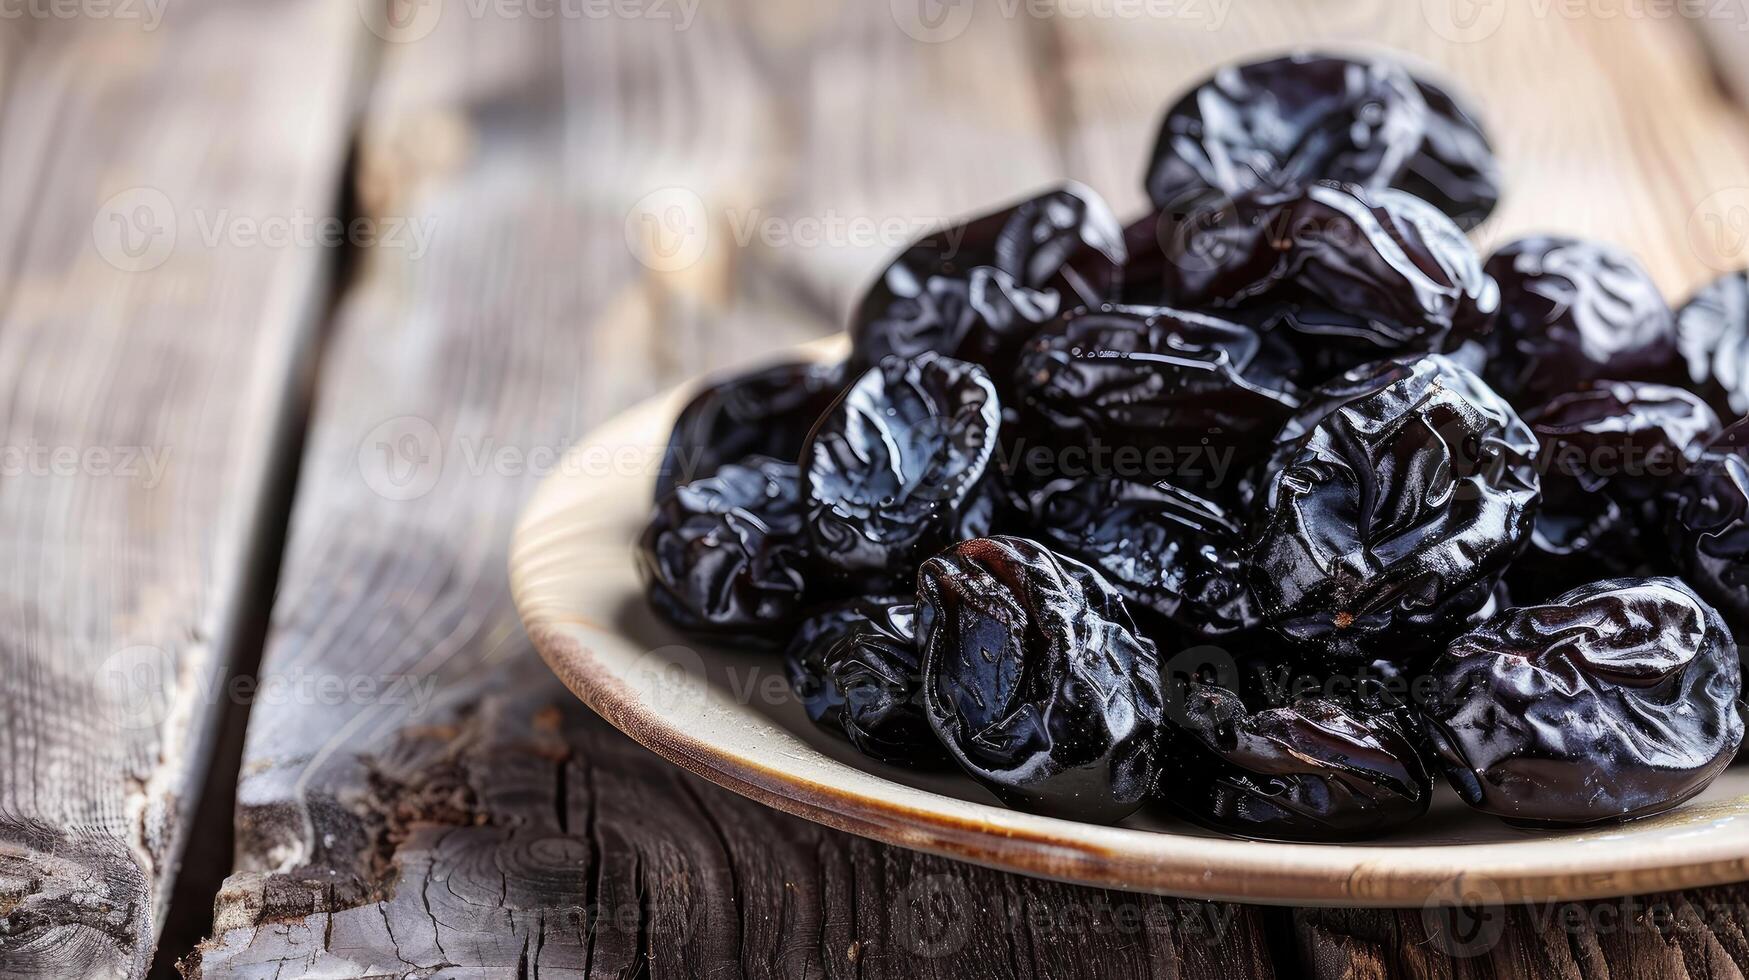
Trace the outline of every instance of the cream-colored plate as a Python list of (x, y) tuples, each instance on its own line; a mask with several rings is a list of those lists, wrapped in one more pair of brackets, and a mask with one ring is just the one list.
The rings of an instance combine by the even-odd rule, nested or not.
[[(691, 392), (682, 390), (635, 407), (598, 429), (571, 450), (527, 506), (514, 537), (510, 569), (515, 598), (529, 634), (557, 675), (594, 710), (661, 757), (745, 796), (820, 823), (883, 841), (1007, 870), (1081, 883), (1185, 896), (1299, 905), (1412, 906), (1446, 902), (1572, 899), (1639, 893), (1749, 879), (1749, 763), (1736, 766), (1698, 799), (1670, 814), (1620, 826), (1563, 833), (1524, 833), (1468, 810), (1443, 786), (1428, 817), (1409, 830), (1378, 842), (1336, 845), (1269, 843), (1223, 838), (1152, 813), (1111, 828), (1036, 816), (1003, 808), (977, 785), (955, 776), (923, 776), (872, 762), (810, 725), (784, 683), (780, 656), (702, 646), (656, 621), (645, 607), (632, 559), (632, 545), (648, 514), (654, 471), (675, 415)], [(797, 356), (824, 358), (840, 354), (838, 342), (801, 347)]]

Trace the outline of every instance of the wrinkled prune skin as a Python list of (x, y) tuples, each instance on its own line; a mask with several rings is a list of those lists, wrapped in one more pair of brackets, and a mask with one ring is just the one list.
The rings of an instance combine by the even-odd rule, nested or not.
[(1182, 695), (1182, 709), (1170, 712), (1158, 797), (1175, 811), (1200, 824), (1240, 836), (1299, 841), (1353, 840), (1386, 834), (1424, 815), (1431, 799), (1432, 779), (1410, 733), (1394, 713), (1369, 715), (1332, 700), (1311, 697), (1252, 713), (1235, 692), (1213, 685), (1190, 684)]
[(1566, 237), (1538, 236), (1519, 239), (1504, 246), (1487, 259), (1486, 272), (1498, 282), (1501, 294), (1500, 310), (1487, 342), (1490, 354), (1483, 377), (1501, 394), (1517, 405), (1529, 407), (1591, 381), (1608, 379), (1679, 383), (1680, 373), (1675, 342), (1675, 316), (1645, 269), (1629, 253), (1608, 244)]
[(655, 488), (655, 499), (661, 500), (680, 484), (714, 475), (722, 466), (754, 455), (795, 463), (810, 429), (843, 388), (846, 381), (841, 366), (802, 362), (786, 362), (731, 377), (710, 380), (682, 410), (671, 433)]
[(1042, 541), (1053, 550), (1091, 565), (1117, 590), (1133, 613), (1171, 626), (1180, 637), (1213, 638), (1252, 631), (1263, 625), (1246, 584), (1242, 554), (1244, 531), (1240, 523), (1216, 503), (1167, 484), (1146, 484), (1120, 480), (1064, 480), (1053, 481), (1035, 494), (1035, 526)]
[(1472, 117), (1442, 90), (1385, 60), (1361, 61), (1307, 52), (1221, 69), (1169, 108), (1147, 170), (1146, 189), (1155, 206), (1168, 206), (1210, 190), (1229, 196), (1286, 197), (1318, 180), (1330, 179), (1373, 189), (1396, 187), (1422, 194), (1465, 227), (1473, 227), (1489, 214), (1499, 197), (1499, 173), (1485, 135)]
[(882, 575), (906, 581), (920, 561), (951, 542), (987, 533), (995, 504), (986, 482), (998, 436), (1000, 408), (996, 391), (982, 367), (929, 352), (908, 359), (889, 357), (860, 377), (819, 420), (802, 453), (808, 531), (816, 560), (827, 570), (854, 581)]
[(948, 757), (932, 730), (923, 702), (921, 653), (916, 632), (917, 611), (914, 602), (887, 608), (884, 615), (868, 617), (852, 624), (846, 635), (834, 646), (829, 656), (832, 681), (845, 699), (840, 723), (849, 741), (865, 754), (898, 765), (931, 767), (948, 764)]
[(1749, 419), (1737, 421), (1711, 440), (1672, 489), (1665, 502), (1667, 542), (1682, 579), (1719, 610), (1738, 639), (1749, 643)]
[[(1279, 355), (1253, 328), (1203, 314), (1157, 307), (1105, 306), (1068, 315), (1025, 347), (1013, 384), (1023, 429), (1045, 445), (1129, 447), (1139, 454), (1163, 451), (1174, 459), (1204, 455), (1200, 447), (1233, 448), (1249, 458), (1299, 405), (1302, 394), (1284, 375)], [(1127, 478), (1176, 479), (1186, 485), (1207, 485), (1188, 473), (1116, 473)]]
[(1676, 313), (1676, 342), (1686, 367), (1686, 380), (1721, 417), (1734, 419), (1749, 414), (1749, 272), (1737, 271), (1720, 277), (1696, 292)]
[[(1389, 188), (1374, 190), (1325, 182), (1308, 186), (1299, 196), (1264, 206), (1240, 202), (1211, 215), (1188, 215), (1183, 225), (1158, 232), (1177, 255), (1141, 258), (1125, 270), (1119, 293), (1164, 297), (1158, 301), (1181, 307), (1216, 309), (1229, 317), (1289, 335), (1312, 372), (1337, 372), (1380, 357), (1451, 349), (1467, 338), (1487, 334), (1499, 304), (1499, 292), (1467, 238), (1449, 218), (1413, 195)], [(1157, 268), (1160, 280), (1150, 285), (1145, 276)]]
[(997, 537), (964, 541), (926, 562), (919, 573), (919, 632), (924, 648), (925, 704), (936, 736), (962, 769), (1012, 807), (1046, 815), (1111, 823), (1137, 810), (1154, 784), (1162, 706), (1157, 648), (1139, 633), (1120, 597), (1093, 569), (1024, 538)]
[(1432, 204), (1466, 231), (1473, 229), (1489, 216), (1499, 199), (1502, 185), (1501, 169), (1482, 127), (1469, 109), (1458, 103), (1452, 95), (1417, 77), (1417, 88), (1428, 108), (1429, 118), (1423, 146), (1393, 185)]
[(1380, 362), (1355, 369), (1317, 391), (1279, 435), (1249, 570), (1252, 592), (1277, 632), (1296, 644), (1340, 660), (1382, 657), (1398, 660), (1452, 635), (1487, 601), (1506, 568), (1529, 540), (1537, 503), (1536, 440), (1510, 406), (1470, 372), (1439, 354)]
[(785, 630), (795, 622), (806, 598), (807, 542), (798, 469), (791, 463), (755, 457), (722, 467), (715, 476), (679, 486), (658, 504), (637, 545), (637, 564), (650, 605), (659, 616), (680, 629), (711, 638), (737, 640), (764, 646), (782, 645)]
[(893, 596), (870, 596), (843, 600), (810, 610), (800, 622), (785, 649), (785, 668), (790, 687), (812, 722), (836, 734), (843, 734), (842, 713), (844, 697), (831, 676), (828, 655), (856, 622), (885, 615), (889, 607), (912, 603), (909, 598)]
[(930, 727), (922, 703), (921, 656), (915, 631), (916, 605), (910, 598), (867, 597), (838, 603), (815, 612), (803, 621), (786, 652), (786, 669), (791, 686), (810, 717), (819, 726), (846, 738), (865, 755), (896, 765), (916, 767), (942, 766), (948, 761)]
[(1015, 348), (1066, 306), (1096, 301), (1099, 287), (1125, 259), (1122, 228), (1101, 197), (1083, 185), (1070, 182), (1012, 206), (930, 234), (904, 251), (869, 289), (851, 320), (852, 366), (858, 370), (877, 364), (888, 355), (908, 356), (931, 351), (997, 368), (1007, 366)]
[(1515, 608), (1454, 641), (1433, 668), (1443, 690), (1441, 708), (1424, 713), (1428, 736), (1449, 782), (1471, 806), (1518, 824), (1577, 825), (1629, 819), (1664, 811), (1700, 793), (1733, 759), (1742, 740), (1739, 663), (1729, 633), (1719, 614), (1675, 578), (1606, 580), (1572, 590), (1548, 604)]
[(1539, 601), (1596, 579), (1671, 573), (1659, 507), (1660, 497), (1688, 467), (1718, 426), (1716, 415), (1697, 396), (1677, 388), (1643, 382), (1599, 382), (1556, 397), (1524, 415), (1540, 445), (1541, 501), (1529, 546), (1507, 573), (1507, 580), (1521, 599)]

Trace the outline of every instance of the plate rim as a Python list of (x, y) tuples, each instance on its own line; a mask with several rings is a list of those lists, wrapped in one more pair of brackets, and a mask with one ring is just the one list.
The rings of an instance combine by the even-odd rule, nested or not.
[[(1559, 837), (1472, 843), (1387, 845), (1275, 842), (1085, 824), (904, 787), (865, 769), (861, 774), (941, 802), (934, 810), (835, 789), (690, 735), (641, 700), (576, 638), (577, 629), (616, 630), (579, 616), (566, 621), (532, 597), (530, 584), (554, 545), (548, 523), (566, 514), (565, 500), (589, 477), (559, 467), (542, 480), (518, 517), (508, 554), (512, 596), (530, 640), (565, 686), (609, 723), (666, 761), (740, 795), (803, 819), (885, 843), (1005, 871), (1077, 884), (1198, 899), (1307, 907), (1428, 907), (1485, 901), (1508, 903), (1588, 900), (1749, 881), (1749, 832), (1718, 828), (1691, 841), (1692, 851), (1674, 855), (1673, 846), (1593, 848), (1582, 858), (1577, 846), (1599, 835), (1628, 837), (1672, 820), (1697, 823), (1693, 805), (1642, 821)], [(616, 433), (645, 430), (653, 417), (665, 428), (697, 380), (636, 404), (588, 432), (578, 443), (614, 444)], [(845, 348), (840, 337), (775, 351), (763, 359), (829, 359)]]

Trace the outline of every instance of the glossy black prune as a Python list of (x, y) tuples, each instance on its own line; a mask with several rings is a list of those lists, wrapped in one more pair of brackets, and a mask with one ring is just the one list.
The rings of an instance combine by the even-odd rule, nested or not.
[[(1227, 452), (1224, 468), (1231, 469), (1233, 450), (1250, 451), (1264, 443), (1300, 403), (1302, 392), (1285, 378), (1280, 353), (1252, 328), (1195, 312), (1156, 307), (1107, 306), (1071, 314), (1025, 346), (1013, 384), (1023, 431), (1052, 447), (1098, 447), (1135, 456), (1141, 470), (1108, 474), (1133, 479), (1172, 479), (1185, 485), (1205, 486), (1222, 474), (1197, 475), (1173, 472), (1172, 465), (1188, 458), (1201, 462), (1208, 452)], [(1149, 456), (1166, 468), (1148, 467)]]
[(714, 475), (722, 466), (754, 455), (795, 463), (809, 430), (846, 384), (841, 366), (802, 362), (784, 362), (735, 376), (709, 380), (682, 410), (671, 433), (656, 486), (655, 499), (661, 500), (677, 485)]
[(1676, 342), (1686, 367), (1686, 380), (1722, 418), (1738, 418), (1749, 413), (1749, 272), (1737, 271), (1720, 277), (1696, 292), (1676, 313)]
[(1414, 352), (1441, 351), (1487, 332), (1498, 307), (1499, 292), (1464, 233), (1437, 209), (1405, 192), (1323, 182), (1306, 187), (1299, 196), (1266, 206), (1225, 208), (1208, 229), (1196, 230), (1208, 216), (1188, 215), (1189, 232), (1164, 231), (1160, 234), (1190, 236), (1169, 246), (1182, 255), (1137, 263), (1161, 276), (1153, 287), (1126, 267), (1121, 291), (1144, 295), (1153, 292), (1174, 306), (1219, 309), (1232, 318), (1289, 334), (1314, 371), (1339, 371), (1368, 360)]
[(1149, 166), (1145, 187), (1157, 207), (1213, 190), (1228, 196), (1290, 196), (1316, 180), (1331, 179), (1374, 189), (1397, 187), (1421, 194), (1468, 228), (1485, 218), (1499, 198), (1498, 169), (1482, 128), (1448, 94), (1382, 58), (1365, 61), (1311, 53), (1296, 53), (1285, 57), (1223, 68), (1185, 94), (1166, 114)]
[(813, 722), (846, 738), (865, 755), (897, 765), (925, 767), (945, 764), (947, 759), (932, 731), (922, 704), (921, 656), (916, 637), (916, 605), (911, 599), (868, 597), (827, 607), (804, 620), (786, 652), (786, 667), (791, 685)]
[(1420, 150), (1393, 185), (1432, 204), (1465, 230), (1472, 230), (1490, 214), (1500, 198), (1502, 184), (1500, 167), (1484, 131), (1470, 110), (1458, 102), (1453, 95), (1418, 77), (1415, 82), (1429, 112), (1427, 131)]
[(1667, 542), (1682, 578), (1721, 612), (1738, 640), (1749, 642), (1749, 419), (1737, 421), (1711, 440), (1671, 490), (1664, 504), (1667, 517)]
[(1590, 381), (1608, 379), (1677, 383), (1681, 377), (1676, 349), (1674, 314), (1643, 267), (1627, 252), (1607, 244), (1566, 237), (1538, 236), (1520, 239), (1503, 246), (1488, 259), (1485, 269), (1499, 284), (1501, 308), (1486, 342), (1490, 353), (1483, 376), (1501, 395), (1526, 408)]
[(1346, 840), (1380, 836), (1415, 820), (1427, 811), (1433, 781), (1410, 733), (1394, 713), (1367, 714), (1332, 700), (1302, 697), (1288, 705), (1251, 712), (1236, 693), (1214, 685), (1189, 684), (1181, 694), (1182, 704), (1169, 712), (1158, 797), (1177, 812), (1198, 823), (1241, 836), (1293, 840)]
[(1047, 815), (1100, 822), (1118, 821), (1142, 805), (1155, 780), (1162, 706), (1157, 648), (1139, 633), (1120, 597), (1093, 569), (1023, 538), (999, 537), (963, 541), (925, 563), (919, 574), (919, 632), (923, 639), (926, 708), (938, 739), (963, 770), (1013, 807)]
[(1051, 482), (1034, 494), (1034, 524), (1043, 542), (1056, 551), (1087, 563), (1100, 572), (1137, 615), (1151, 615), (1185, 637), (1220, 637), (1256, 629), (1262, 623), (1245, 581), (1243, 527), (1218, 504), (1167, 484), (1147, 484), (1118, 480), (1063, 480)]
[(1433, 668), (1442, 690), (1439, 707), (1424, 713), (1429, 738), (1449, 782), (1469, 805), (1513, 822), (1534, 825), (1579, 825), (1639, 817), (1670, 809), (1703, 790), (1735, 757), (1745, 730), (1737, 707), (1741, 689), (1738, 658), (1721, 616), (1677, 579), (1611, 579), (1574, 589), (1546, 605), (1515, 608), (1454, 641)]
[(928, 350), (992, 367), (1003, 366), (1016, 347), (1064, 307), (1092, 301), (1096, 283), (1110, 279), (1110, 269), (1124, 261), (1122, 228), (1103, 201), (1090, 188), (1071, 182), (1009, 207), (929, 234), (898, 256), (866, 293), (850, 323), (853, 367), (866, 368), (891, 355), (911, 356)]
[(975, 365), (927, 352), (908, 359), (889, 357), (860, 377), (819, 420), (802, 453), (807, 526), (818, 564), (853, 581), (875, 576), (906, 582), (922, 559), (954, 541), (986, 533), (994, 507), (985, 479), (996, 447), (1000, 417), (998, 396), (986, 372)]
[(1598, 382), (1554, 398), (1523, 416), (1540, 443), (1541, 501), (1529, 546), (1506, 575), (1519, 599), (1537, 601), (1599, 578), (1671, 573), (1657, 504), (1662, 494), (1687, 467), (1717, 427), (1717, 417), (1697, 396), (1677, 388), (1642, 382)]
[(1506, 568), (1530, 538), (1538, 492), (1535, 439), (1516, 413), (1473, 374), (1439, 354), (1379, 362), (1358, 368), (1312, 394), (1307, 406), (1280, 432), (1249, 570), (1252, 592), (1277, 632), (1295, 643), (1343, 660), (1377, 657), (1399, 659), (1453, 634), (1488, 600)]
[(723, 467), (712, 477), (680, 485), (659, 503), (638, 542), (637, 563), (650, 605), (663, 619), (684, 630), (713, 638), (732, 638), (762, 645), (781, 645), (803, 606), (806, 592), (806, 535), (798, 470), (794, 464), (756, 457)]

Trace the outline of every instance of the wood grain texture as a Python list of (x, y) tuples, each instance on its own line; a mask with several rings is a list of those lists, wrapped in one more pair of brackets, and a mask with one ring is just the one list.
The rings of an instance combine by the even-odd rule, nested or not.
[[(1606, 236), (1635, 248), (1672, 292), (1707, 276), (1709, 259), (1686, 239), (1686, 216), (1742, 176), (1742, 124), (1714, 93), (1682, 25), (1510, 15), (1481, 41), (1449, 42), (1430, 32), (1420, 4), (1392, 1), (1232, 4), (1215, 24), (1025, 15), (1030, 5), (970, 4), (971, 22), (941, 31), (882, 4), (787, 2), (713, 4), (666, 17), (536, 19), (453, 3), (384, 44), (381, 73), (362, 135), (356, 194), (365, 216), (431, 223), (428, 249), (371, 249), (342, 303), (325, 363), (264, 676), (295, 688), (365, 678), (372, 693), (257, 703), (240, 794), (238, 874), (219, 900), (219, 933), (187, 967), (191, 976), (470, 976), (638, 973), (1067, 975), (1090, 963), (1116, 976), (1267, 975), (1270, 939), (1287, 975), (1468, 975), (1469, 965), (1413, 943), (1420, 913), (1281, 913), (1165, 901), (1171, 929), (1138, 938), (1109, 930), (1089, 941), (1003, 910), (1098, 907), (1100, 895), (943, 863), (797, 823), (682, 776), (575, 711), (529, 650), (509, 608), (501, 566), (510, 523), (541, 469), (533, 454), (557, 450), (615, 408), (689, 375), (832, 329), (882, 257), (923, 224), (999, 202), (1061, 175), (1089, 180), (1125, 212), (1139, 207), (1141, 161), (1166, 98), (1219, 61), (1293, 43), (1394, 43), (1450, 71), (1489, 113), (1513, 182), (1513, 195), (1484, 238), (1536, 225)], [(972, 896), (955, 954), (932, 959), (910, 901), (939, 902)], [(1211, 915), (1231, 923), (1212, 947), (1186, 940), (1187, 923)], [(1509, 949), (1542, 941), (1515, 924)]]
[(5, 560), (0, 567), (0, 672), (7, 690), (0, 712), (0, 976), (117, 977), (144, 973), (202, 778), (256, 536), (304, 356), (317, 324), (325, 255), (319, 247), (271, 247), (238, 229), (326, 214), (343, 160), (357, 16), (316, 0), (288, 0), (257, 8), (205, 1), (182, 4), (16, 6), (0, 20), (0, 390), (0, 514)]
[(1273, 976), (1257, 912), (1237, 907), (1070, 887), (990, 872), (857, 839), (778, 813), (662, 764), (569, 699), (541, 706), (539, 689), (522, 698), (492, 696), (448, 725), (408, 731), (371, 761), (365, 808), (397, 868), (390, 895), (360, 904), (378, 885), (326, 869), (236, 875), (221, 896), (221, 934), (184, 967), (190, 977), (263, 978), (290, 976), (594, 977), (598, 976), (927, 977), (1162, 977)]

